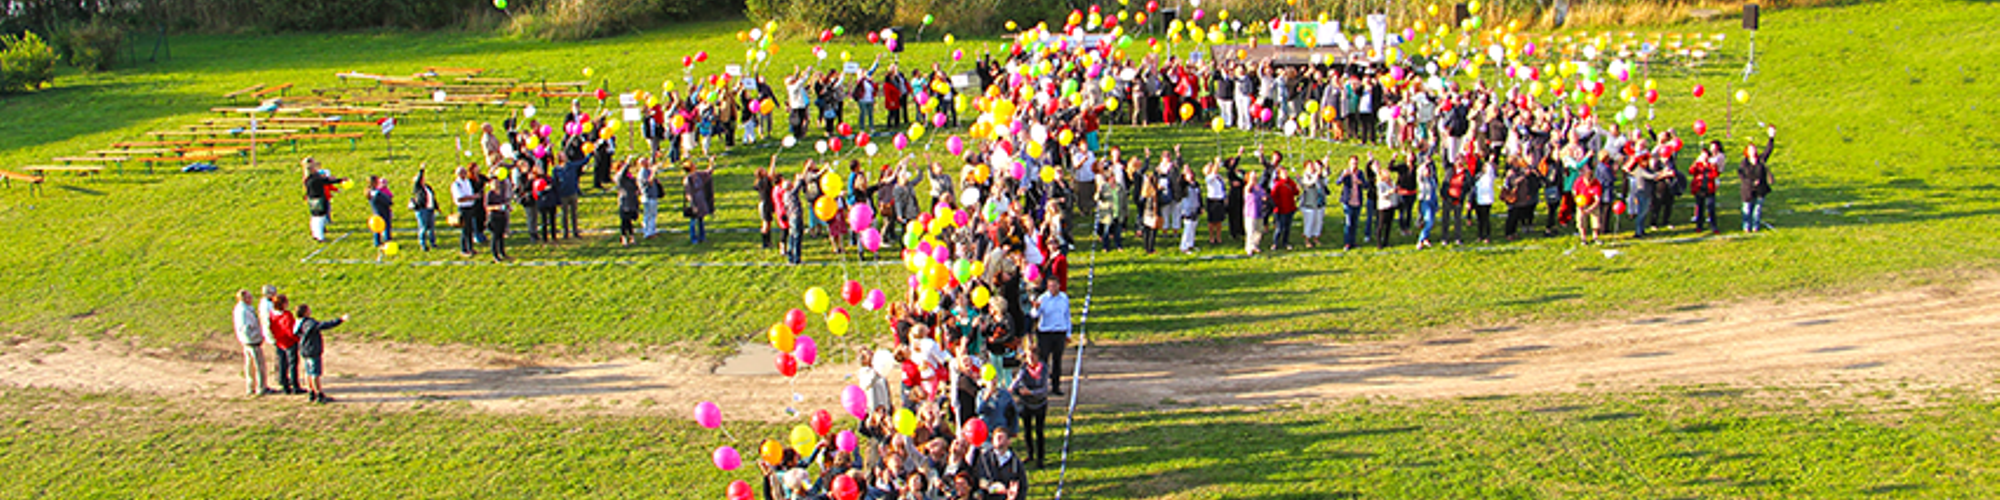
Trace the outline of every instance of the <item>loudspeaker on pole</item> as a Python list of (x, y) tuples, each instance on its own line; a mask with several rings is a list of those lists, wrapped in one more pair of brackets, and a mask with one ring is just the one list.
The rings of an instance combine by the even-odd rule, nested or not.
[(1743, 22), (1743, 29), (1754, 31), (1759, 29), (1759, 5), (1754, 3), (1747, 3), (1743, 5), (1743, 12), (1742, 16)]

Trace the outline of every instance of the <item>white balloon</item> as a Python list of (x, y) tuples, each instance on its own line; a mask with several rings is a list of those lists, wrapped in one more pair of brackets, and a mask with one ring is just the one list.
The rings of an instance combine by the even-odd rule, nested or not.
[(536, 115), (538, 111), (536, 107), (532, 105), (528, 105), (523, 109), (523, 113), (526, 118), (532, 118)]
[(828, 153), (829, 147), (828, 142), (824, 140), (820, 140), (815, 142), (815, 148), (818, 153), (823, 154)]
[(900, 364), (896, 360), (893, 354), (886, 349), (877, 349), (873, 356), (872, 363), (872, 367), (880, 375), (886, 379), (900, 372), (899, 368)]
[(761, 39), (763, 34), (761, 28), (753, 28), (749, 33), (750, 39), (754, 41)]
[(879, 150), (878, 145), (872, 142), (863, 148), (867, 156), (876, 156)]
[(797, 145), (797, 140), (795, 136), (786, 136), (781, 140), (782, 147), (787, 148), (793, 147)]

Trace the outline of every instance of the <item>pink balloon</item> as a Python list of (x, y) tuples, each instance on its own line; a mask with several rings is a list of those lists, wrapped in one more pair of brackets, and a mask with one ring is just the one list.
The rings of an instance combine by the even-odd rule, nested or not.
[(725, 471), (732, 471), (741, 467), (741, 458), (739, 453), (732, 447), (724, 445), (715, 449), (712, 455), (713, 464), (719, 469)]
[(909, 289), (914, 290), (919, 290), (921, 287), (921, 282), (919, 277), (913, 274), (908, 276), (907, 283)]
[(721, 416), (719, 408), (715, 403), (707, 401), (696, 404), (693, 414), (694, 418), (699, 425), (709, 429), (717, 429), (721, 424)]
[(967, 211), (957, 211), (954, 217), (954, 221), (958, 227), (964, 227), (968, 225), (970, 221), (970, 218)]
[(1265, 108), (1260, 110), (1259, 116), (1259, 120), (1267, 122), (1271, 121), (1273, 118), (1273, 114), (1270, 108)]
[(847, 453), (853, 453), (858, 447), (858, 437), (850, 430), (844, 430), (836, 434), (835, 443), (840, 452)]
[(950, 254), (948, 249), (941, 245), (932, 247), (929, 256), (940, 264), (944, 264), (948, 262)]
[(932, 254), (932, 245), (927, 241), (920, 241), (915, 250), (919, 253), (928, 256)]
[(1030, 283), (1035, 283), (1041, 281), (1041, 275), (1038, 266), (1032, 266), (1026, 266), (1024, 273), (1024, 279)]
[(893, 139), (894, 146), (899, 150), (903, 150), (907, 149), (909, 142), (907, 135), (903, 133), (898, 133)]
[(861, 231), (860, 237), (862, 246), (870, 252), (878, 252), (882, 244), (882, 235), (878, 229), (871, 227), (867, 227)]
[(951, 154), (955, 156), (962, 155), (964, 150), (964, 142), (959, 136), (951, 136), (947, 142), (947, 147)]
[(865, 299), (863, 300), (862, 307), (870, 311), (878, 311), (886, 306), (886, 294), (877, 288), (869, 291)]
[(925, 91), (919, 91), (916, 95), (916, 100), (919, 107), (923, 106), (927, 104), (930, 98), (929, 92)]
[(869, 409), (865, 391), (860, 386), (850, 385), (844, 388), (841, 398), (842, 407), (857, 419), (866, 419)]
[(859, 230), (871, 228), (874, 217), (874, 212), (871, 205), (864, 204), (857, 204), (849, 208), (849, 221), (852, 228)]
[(1026, 179), (1027, 171), (1025, 165), (1017, 162), (1014, 166), (1014, 169), (1011, 176), (1015, 179)]
[(954, 49), (952, 55), (953, 61), (958, 61), (963, 59), (963, 53), (962, 49)]
[(940, 128), (944, 127), (946, 123), (946, 115), (941, 112), (935, 114), (932, 121), (934, 126)]
[(816, 364), (818, 349), (815, 341), (808, 335), (801, 335), (796, 338), (795, 343), (794, 355), (797, 357), (799, 361), (807, 365), (812, 365)]

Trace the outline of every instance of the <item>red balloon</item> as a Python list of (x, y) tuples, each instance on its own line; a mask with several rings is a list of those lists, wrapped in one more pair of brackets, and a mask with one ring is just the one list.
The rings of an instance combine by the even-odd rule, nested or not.
[(1626, 213), (1626, 206), (1623, 200), (1614, 202), (1612, 207), (1615, 214), (1622, 215)]
[(864, 299), (865, 293), (861, 284), (857, 281), (850, 280), (843, 286), (841, 295), (842, 299), (852, 306), (857, 305)]
[(837, 476), (833, 479), (830, 492), (836, 500), (855, 500), (859, 498), (860, 493), (858, 485), (852, 477), (845, 474)]
[(595, 93), (595, 97), (600, 100), (604, 100), (608, 98), (608, 92), (603, 89), (598, 89)]
[(794, 308), (787, 313), (785, 319), (785, 326), (789, 329), (796, 335), (802, 333), (806, 325), (807, 319), (806, 313), (802, 310)]
[(814, 412), (810, 418), (810, 426), (815, 433), (822, 437), (826, 436), (830, 433), (833, 419), (830, 413), (823, 409)]
[(1603, 95), (1604, 90), (1604, 86), (1601, 81), (1597, 82), (1591, 82), (1591, 93), (1599, 97)]
[(829, 41), (833, 38), (834, 34), (831, 30), (823, 30), (820, 36), (820, 41), (824, 43)]
[(1159, 4), (1157, 0), (1149, 0), (1146, 5), (1146, 10), (1150, 13), (1157, 13), (1159, 9)]
[(695, 57), (695, 62), (704, 62), (708, 59), (708, 55), (706, 51), (700, 51)]
[(781, 352), (775, 361), (777, 370), (785, 377), (792, 377), (797, 374), (798, 362), (796, 358), (789, 352)]
[(1648, 104), (1655, 104), (1659, 97), (1657, 90), (1648, 90), (1645, 95), (1645, 99)]
[(841, 151), (843, 142), (840, 137), (837, 136), (832, 138), (828, 141), (830, 150), (834, 152), (838, 152)]
[(868, 134), (861, 134), (856, 137), (856, 145), (860, 147), (865, 147), (869, 145), (872, 141)]
[(1093, 14), (1101, 14), (1101, 6), (1096, 4), (1089, 5), (1089, 12)]
[(969, 419), (961, 427), (961, 437), (970, 443), (977, 444), (985, 443), (988, 437), (988, 430), (986, 424), (980, 419)]
[(1708, 129), (1708, 127), (1704, 120), (1696, 120), (1693, 125), (1693, 129), (1696, 135), (1705, 135)]
[(837, 126), (837, 130), (839, 135), (852, 135), (853, 133), (851, 125), (843, 122)]
[(749, 483), (743, 480), (736, 480), (729, 484), (727, 488), (726, 497), (731, 500), (749, 500), (753, 498), (754, 493)]
[(867, 41), (871, 44), (879, 43), (880, 35), (876, 32), (871, 31), (867, 35)]
[(692, 56), (684, 56), (681, 62), (685, 68), (693, 65), (694, 63)]
[(1696, 84), (1693, 88), (1693, 96), (1698, 98), (1705, 95), (1705, 87), (1700, 84)]

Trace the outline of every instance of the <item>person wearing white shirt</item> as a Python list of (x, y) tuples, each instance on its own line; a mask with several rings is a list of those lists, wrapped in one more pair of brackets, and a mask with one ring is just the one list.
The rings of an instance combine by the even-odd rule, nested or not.
[(1043, 292), (1035, 298), (1031, 314), (1037, 321), (1037, 351), (1034, 355), (1041, 359), (1051, 372), (1050, 380), (1056, 395), (1061, 395), (1062, 355), (1068, 343), (1071, 330), (1071, 321), (1068, 295), (1055, 286), (1054, 278), (1045, 276), (1042, 285)]
[(450, 191), (458, 209), (461, 232), (461, 257), (469, 257), (473, 255), (478, 225), (477, 221), (485, 216), (478, 209), (479, 195), (472, 180), (472, 171), (467, 167), (461, 167), (458, 172), (458, 178), (451, 185)]
[(263, 356), (261, 349), (264, 337), (256, 307), (253, 303), (254, 295), (248, 290), (239, 290), (236, 295), (236, 301), (232, 313), (235, 334), (243, 348), (245, 365), (246, 391), (248, 396), (259, 396), (273, 392), (266, 385)]
[(1228, 214), (1226, 199), (1228, 193), (1226, 179), (1222, 176), (1219, 165), (1222, 161), (1218, 158), (1213, 162), (1207, 165), (1204, 170), (1203, 193), (1205, 209), (1208, 213), (1209, 241), (1211, 245), (1219, 245), (1222, 232), (1222, 225), (1227, 219)]
[(1094, 200), (1096, 185), (1096, 175), (1094, 168), (1097, 160), (1095, 154), (1091, 152), (1087, 145), (1076, 142), (1072, 147), (1072, 164), (1074, 168), (1073, 178), (1075, 189), (1070, 198), (1073, 202), (1069, 204), (1078, 216), (1085, 216), (1094, 213)]

